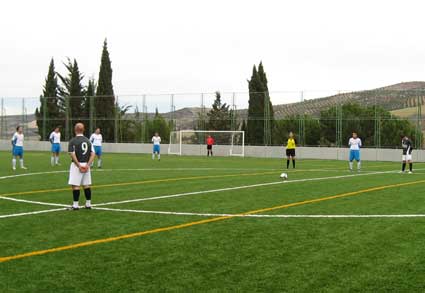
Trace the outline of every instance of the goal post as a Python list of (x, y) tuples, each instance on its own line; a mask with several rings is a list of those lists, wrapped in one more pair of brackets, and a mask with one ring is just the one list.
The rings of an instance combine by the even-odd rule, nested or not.
[(168, 154), (179, 155), (206, 155), (207, 152), (206, 145), (207, 136), (211, 136), (214, 140), (213, 153), (219, 156), (235, 156), (244, 157), (245, 153), (245, 131), (233, 131), (227, 130), (223, 131), (205, 130), (180, 130), (170, 132), (170, 137), (168, 150)]

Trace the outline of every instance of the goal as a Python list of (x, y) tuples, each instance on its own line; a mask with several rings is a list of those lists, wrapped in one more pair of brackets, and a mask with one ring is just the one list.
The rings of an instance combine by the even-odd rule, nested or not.
[(170, 132), (170, 139), (168, 151), (168, 154), (181, 155), (207, 155), (206, 141), (209, 135), (214, 139), (213, 154), (219, 156), (238, 156), (243, 157), (245, 153), (244, 145), (245, 143), (245, 135), (244, 131), (216, 131), (194, 130), (180, 130)]

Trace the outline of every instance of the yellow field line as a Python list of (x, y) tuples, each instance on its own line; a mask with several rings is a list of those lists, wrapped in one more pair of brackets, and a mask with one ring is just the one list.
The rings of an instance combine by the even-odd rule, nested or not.
[[(127, 182), (106, 184), (100, 185), (95, 185), (91, 187), (93, 189), (111, 187), (115, 187), (137, 185), (156, 183), (172, 182), (205, 179), (219, 178), (238, 177), (255, 176), (271, 174), (276, 174), (277, 171), (266, 171), (268, 172), (246, 173), (239, 174), (209, 175), (203, 176), (181, 177), (173, 178), (159, 179), (140, 181)], [(69, 191), (71, 188), (60, 188), (56, 189), (36, 190), (29, 191), (17, 192), (12, 193), (0, 194), (0, 196), (6, 197), (9, 196), (24, 195), (44, 193), (54, 192)]]
[[(224, 216), (218, 217), (171, 226), (133, 233), (112, 237), (84, 242), (48, 249), (35, 251), (26, 253), (3, 257), (0, 257), (0, 263), (35, 256), (69, 250), (105, 243), (148, 235), (168, 231), (180, 229), (219, 221), (237, 217), (236, 215), (232, 216)], [(255, 214), (265, 212), (313, 203), (362, 194), (365, 193), (393, 188), (407, 186), (416, 184), (425, 183), (425, 180), (424, 180), (380, 186), (341, 194), (308, 200), (287, 204), (245, 212), (238, 215)]]

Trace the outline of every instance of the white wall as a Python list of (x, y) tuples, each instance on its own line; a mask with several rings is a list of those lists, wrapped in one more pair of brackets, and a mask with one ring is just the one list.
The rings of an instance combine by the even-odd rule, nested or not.
[[(299, 147), (297, 150), (297, 157), (301, 159), (318, 159), (341, 160), (348, 160), (348, 148), (309, 147)], [(361, 151), (362, 160), (375, 161), (395, 161), (397, 162), (401, 160), (401, 149), (374, 149), (363, 148)], [(103, 147), (104, 152), (109, 153), (151, 153), (153, 145), (149, 144), (121, 143), (105, 143)], [(284, 155), (284, 148), (275, 146), (271, 147), (257, 146), (245, 146), (245, 157), (282, 158)], [(202, 156), (206, 155), (206, 145), (184, 145), (182, 151), (182, 155)], [(28, 151), (50, 151), (50, 142), (26, 141), (24, 149)], [(214, 146), (214, 155), (221, 156), (227, 156), (229, 153), (229, 146)], [(425, 162), (425, 150), (413, 150), (413, 160), (416, 162)], [(0, 151), (11, 151), (11, 144), (9, 140), (0, 140)], [(162, 144), (161, 149), (163, 154), (168, 153), (168, 144)], [(67, 143), (62, 143), (62, 150), (67, 151)], [(241, 150), (236, 148), (234, 152), (240, 152)], [(173, 145), (173, 149), (178, 147)]]

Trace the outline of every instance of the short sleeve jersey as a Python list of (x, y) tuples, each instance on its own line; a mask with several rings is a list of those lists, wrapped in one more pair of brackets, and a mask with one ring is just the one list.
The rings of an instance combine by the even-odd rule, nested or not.
[(73, 138), (69, 141), (68, 150), (69, 153), (75, 153), (75, 154), (79, 163), (87, 163), (89, 160), (92, 152), (94, 152), (92, 144), (89, 139), (82, 135), (77, 135), (77, 136)]
[(350, 150), (360, 150), (360, 148), (362, 145), (361, 139), (359, 138), (350, 138), (349, 140), (349, 144)]

